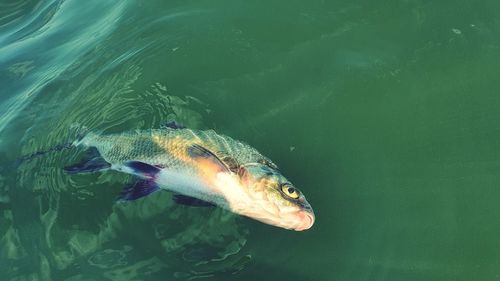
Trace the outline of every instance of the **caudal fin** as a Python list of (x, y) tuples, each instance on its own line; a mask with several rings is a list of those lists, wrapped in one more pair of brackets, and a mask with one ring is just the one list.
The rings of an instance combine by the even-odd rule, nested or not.
[(79, 124), (72, 124), (69, 129), (70, 130), (69, 135), (69, 142), (60, 143), (49, 148), (44, 150), (38, 151), (25, 155), (24, 155), (17, 159), (16, 164), (19, 165), (25, 161), (29, 161), (35, 158), (43, 156), (50, 153), (57, 152), (69, 149), (74, 147), (80, 144), (91, 133), (87, 127)]

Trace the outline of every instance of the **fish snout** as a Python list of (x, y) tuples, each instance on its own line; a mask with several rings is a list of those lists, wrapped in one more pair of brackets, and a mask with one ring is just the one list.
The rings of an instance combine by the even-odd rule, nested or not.
[(306, 230), (312, 227), (315, 221), (315, 216), (313, 212), (308, 210), (302, 210), (297, 212), (297, 215), (299, 219), (299, 223), (300, 222), (297, 227), (293, 228), (295, 229), (293, 230), (300, 231)]

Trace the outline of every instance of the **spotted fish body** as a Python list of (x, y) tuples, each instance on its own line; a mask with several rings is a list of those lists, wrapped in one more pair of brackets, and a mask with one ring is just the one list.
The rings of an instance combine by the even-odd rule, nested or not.
[[(283, 177), (272, 161), (247, 144), (219, 134), (212, 130), (199, 130), (166, 128), (105, 135), (90, 132), (74, 145), (96, 148), (103, 160), (98, 168), (106, 168), (135, 175), (141, 179), (141, 183), (126, 189), (122, 194), (124, 200), (134, 200), (160, 189), (174, 192), (185, 198), (192, 198), (197, 201), (215, 205), (245, 216), (273, 225), (290, 229), (303, 230), (311, 227), (314, 221), (314, 215), (304, 196)], [(85, 164), (69, 168), (68, 171), (90, 170), (91, 165)]]

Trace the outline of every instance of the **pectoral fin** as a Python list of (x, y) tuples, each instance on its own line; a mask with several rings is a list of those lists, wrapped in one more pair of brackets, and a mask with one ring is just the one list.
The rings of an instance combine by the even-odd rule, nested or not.
[(198, 144), (194, 144), (190, 146), (189, 146), (187, 150), (189, 156), (193, 158), (193, 159), (207, 161), (210, 163), (212, 168), (217, 172), (230, 172), (229, 168), (228, 168), (222, 160), (217, 157), (214, 153)]
[(209, 202), (204, 201), (199, 199), (187, 196), (176, 194), (178, 195), (174, 195), (173, 198), (174, 202), (181, 205), (191, 206), (202, 207), (214, 207), (215, 205)]

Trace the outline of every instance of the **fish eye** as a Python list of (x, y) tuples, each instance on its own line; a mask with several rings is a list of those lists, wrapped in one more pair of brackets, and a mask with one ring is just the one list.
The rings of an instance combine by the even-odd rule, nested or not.
[(289, 185), (286, 184), (281, 186), (281, 190), (284, 194), (293, 199), (298, 199), (300, 195), (300, 194), (299, 190)]

